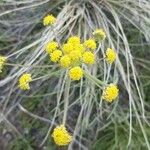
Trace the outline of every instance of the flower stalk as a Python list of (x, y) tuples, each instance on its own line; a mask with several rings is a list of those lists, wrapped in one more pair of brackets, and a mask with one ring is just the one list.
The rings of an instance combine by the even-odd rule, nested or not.
[(64, 110), (63, 121), (62, 121), (64, 125), (65, 125), (67, 117), (67, 114), (69, 102), (69, 97), (70, 85), (71, 81), (70, 78), (67, 77), (66, 79), (66, 83), (64, 97)]

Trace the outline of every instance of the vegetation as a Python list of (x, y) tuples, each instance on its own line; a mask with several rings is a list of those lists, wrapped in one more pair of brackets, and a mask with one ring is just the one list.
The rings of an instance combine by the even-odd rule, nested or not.
[[(149, 0), (133, 0), (131, 1), (121, 0), (34, 0), (30, 1), (26, 0), (0, 0), (0, 55), (8, 57), (0, 76), (0, 146), (7, 150), (27, 150), (70, 149), (77, 150), (81, 149), (86, 150), (124, 150), (128, 149), (135, 150), (143, 150), (150, 149), (150, 133), (149, 129), (150, 123), (149, 118), (150, 110), (149, 106), (150, 70), (149, 52), (150, 44), (150, 4)], [(106, 39), (99, 43), (95, 51), (96, 57), (95, 65), (89, 66), (82, 66), (89, 73), (78, 81), (71, 81), (69, 84), (67, 69), (63, 69), (56, 63), (50, 61), (49, 57), (45, 50), (45, 45), (50, 41), (55, 40), (62, 44), (70, 37), (74, 35), (79, 36), (83, 42), (92, 36), (92, 33), (98, 28), (104, 29), (106, 35)], [(53, 130), (56, 126), (62, 124), (63, 117), (68, 132), (72, 134), (73, 140), (68, 146), (61, 147), (56, 145), (52, 136)], [(100, 80), (104, 83), (117, 83), (119, 90), (119, 97), (111, 103), (107, 102), (102, 99), (103, 90), (98, 87)], [(31, 74), (33, 80), (30, 84), (30, 90), (22, 90), (18, 88), (18, 79), (26, 72)], [(105, 58), (105, 52), (107, 48), (114, 48), (118, 57), (112, 65), (108, 64)], [(52, 14), (57, 18), (54, 27), (43, 25), (43, 19), (47, 14)], [(10, 133), (11, 138), (6, 137), (7, 133)], [(64, 107), (68, 101), (68, 106)]]

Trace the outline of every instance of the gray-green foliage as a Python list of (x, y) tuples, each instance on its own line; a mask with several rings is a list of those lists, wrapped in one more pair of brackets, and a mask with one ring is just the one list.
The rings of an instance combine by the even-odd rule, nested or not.
[[(128, 127), (126, 123), (124, 122), (118, 122), (113, 121), (111, 124), (101, 131), (99, 133), (99, 138), (93, 145), (93, 150), (125, 150), (129, 149), (134, 150), (146, 150), (147, 148), (143, 135), (138, 124), (135, 122), (133, 126), (134, 128), (132, 140), (130, 145), (127, 148), (128, 138)], [(148, 136), (148, 138), (150, 137), (150, 133), (149, 128), (148, 126), (144, 126), (144, 128)]]
[[(95, 28), (103, 28), (106, 32), (107, 38), (97, 50), (97, 60), (100, 60), (104, 56), (105, 48), (110, 47), (115, 48), (119, 57), (109, 70), (109, 67), (105, 61), (97, 61), (93, 68), (88, 68), (89, 72), (94, 76), (99, 78), (105, 82), (118, 82), (120, 90), (120, 95), (118, 100), (110, 105), (104, 102), (100, 98), (100, 90), (92, 83), (87, 78), (77, 83), (73, 82), (71, 83), (69, 99), (69, 109), (67, 119), (67, 123), (75, 139), (69, 147), (72, 150), (75, 144), (79, 148), (85, 149), (89, 147), (98, 139), (96, 143), (105, 149), (116, 149), (136, 146), (138, 140), (143, 142), (145, 147), (150, 149), (149, 142), (147, 135), (149, 122), (147, 118), (149, 110), (149, 105), (144, 101), (145, 95), (141, 82), (139, 72), (143, 75), (138, 67), (142, 64), (142, 68), (149, 65), (149, 61), (146, 62), (140, 59), (135, 59), (148, 52), (149, 45), (144, 45), (150, 42), (150, 2), (147, 0), (140, 1), (136, 0), (129, 1), (123, 0), (85, 0), (81, 1), (71, 0), (67, 1), (63, 0), (56, 0), (55, 2), (50, 0), (36, 1), (37, 0), (29, 1), (11, 1), (5, 0), (0, 3), (0, 21), (0, 37), (1, 53), (7, 55), (10, 63), (24, 65), (21, 67), (16, 65), (10, 68), (5, 78), (0, 81), (0, 86), (4, 89), (1, 95), (2, 96), (1, 105), (4, 108), (3, 113), (6, 118), (17, 108), (18, 113), (24, 112), (30, 118), (31, 124), (27, 121), (24, 125), (30, 128), (34, 123), (34, 119), (47, 123), (47, 126), (43, 126), (42, 138), (38, 144), (43, 146), (49, 139), (50, 134), (52, 130), (49, 126), (53, 127), (54, 124), (61, 123), (64, 111), (63, 104), (65, 100), (63, 96), (66, 76), (65, 71), (60, 69), (57, 65), (51, 64), (44, 51), (44, 45), (50, 40), (56, 39), (50, 27), (43, 27), (41, 22), (44, 15), (50, 12), (57, 16), (58, 20), (55, 29), (55, 33), (60, 41), (64, 42), (69, 36), (78, 34), (83, 40), (89, 37)], [(26, 71), (32, 73), (34, 79), (42, 76), (41, 80), (33, 81), (30, 92), (22, 92), (17, 89), (17, 81), (19, 76)], [(126, 124), (116, 122), (112, 121), (114, 116), (126, 120)], [(109, 136), (102, 135), (103, 138), (99, 137), (99, 130), (101, 130)], [(23, 121), (14, 113), (13, 117), (19, 120), (21, 125)], [(19, 136), (23, 135), (21, 139), (31, 140), (25, 138), (22, 130)], [(40, 114), (40, 108), (44, 110), (43, 114)], [(119, 133), (114, 138), (115, 131)], [(86, 135), (90, 129), (90, 136)], [(25, 143), (19, 140), (20, 145)], [(40, 67), (34, 69), (35, 65)], [(8, 3), (12, 8), (7, 7)], [(50, 67), (43, 67), (48, 64)], [(1, 40), (6, 42), (1, 44)], [(32, 142), (28, 145), (34, 145)], [(134, 137), (137, 136), (137, 141)], [(104, 129), (105, 126), (110, 125)], [(36, 139), (41, 138), (37, 136)], [(138, 128), (137, 132), (134, 131)], [(136, 49), (141, 49), (141, 51)]]

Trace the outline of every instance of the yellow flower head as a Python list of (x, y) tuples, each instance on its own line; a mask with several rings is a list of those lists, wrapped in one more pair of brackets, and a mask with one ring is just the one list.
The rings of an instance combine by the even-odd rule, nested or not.
[(77, 36), (73, 36), (68, 39), (68, 43), (72, 43), (73, 45), (80, 44), (80, 38)]
[(82, 54), (85, 50), (85, 48), (83, 44), (77, 44), (75, 45), (74, 46), (74, 50), (76, 51), (80, 51)]
[(72, 43), (68, 43), (63, 45), (62, 50), (64, 53), (64, 54), (68, 54), (72, 51), (74, 50), (73, 44)]
[(89, 64), (94, 64), (95, 60), (95, 57), (93, 53), (89, 51), (85, 52), (84, 51), (82, 58), (84, 63)]
[(54, 41), (50, 41), (52, 42), (48, 42), (46, 45), (46, 51), (49, 55), (50, 54), (55, 50), (58, 48), (58, 43)]
[(118, 87), (114, 84), (112, 84), (112, 83), (108, 85), (104, 90), (102, 96), (103, 99), (109, 102), (111, 102), (117, 98), (119, 93), (119, 91)]
[(81, 60), (79, 59), (83, 56), (82, 55), (81, 51), (76, 50), (72, 50), (74, 51), (71, 51), (69, 55), (72, 61), (76, 61)]
[(50, 55), (50, 60), (53, 62), (58, 62), (59, 60), (62, 55), (62, 51), (60, 50), (54, 50)]
[(55, 143), (59, 146), (65, 146), (69, 144), (72, 140), (72, 137), (66, 129), (66, 128), (63, 124), (58, 126), (54, 129), (54, 130), (52, 134), (52, 136), (54, 139)]
[(94, 39), (89, 39), (85, 41), (84, 44), (85, 47), (91, 50), (95, 50), (96, 48), (96, 43)]
[(1, 73), (4, 66), (7, 60), (7, 58), (3, 56), (0, 56), (0, 73)]
[(83, 71), (81, 67), (77, 66), (78, 67), (74, 67), (69, 70), (69, 75), (72, 80), (80, 80), (83, 76)]
[(65, 68), (66, 68), (70, 67), (71, 61), (70, 57), (67, 55), (65, 55), (61, 57), (60, 61), (60, 65)]
[(105, 39), (106, 38), (106, 34), (104, 30), (102, 29), (96, 29), (93, 33), (93, 35), (96, 40), (100, 40), (101, 41)]
[(56, 22), (56, 18), (52, 15), (48, 15), (44, 17), (43, 20), (43, 25), (45, 26), (52, 25)]
[(116, 58), (116, 54), (115, 50), (108, 48), (106, 51), (106, 61), (111, 64), (112, 63), (114, 62)]
[(30, 89), (29, 85), (29, 81), (30, 83), (32, 81), (31, 74), (26, 74), (28, 73), (24, 74), (19, 78), (19, 85), (20, 89), (25, 90), (29, 90)]

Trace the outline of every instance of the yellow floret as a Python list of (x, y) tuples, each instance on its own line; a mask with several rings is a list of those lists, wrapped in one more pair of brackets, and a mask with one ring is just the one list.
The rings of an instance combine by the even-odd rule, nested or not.
[(46, 51), (49, 55), (50, 54), (55, 50), (58, 48), (58, 43), (54, 41), (50, 41), (52, 42), (48, 42), (46, 45)]
[(31, 74), (26, 74), (28, 73), (24, 74), (19, 78), (19, 85), (20, 89), (25, 90), (29, 90), (30, 89), (29, 85), (29, 81), (30, 83), (32, 81)]
[(89, 51), (85, 52), (84, 51), (82, 58), (84, 63), (89, 64), (94, 64), (95, 60), (95, 57), (93, 53), (91, 52), (87, 52)]
[(69, 55), (72, 61), (76, 61), (81, 60), (79, 59), (83, 56), (82, 55), (81, 51), (80, 51), (75, 50), (71, 51)]
[(0, 73), (1, 73), (4, 66), (7, 60), (7, 58), (3, 56), (0, 56)]
[(74, 50), (73, 44), (72, 43), (68, 43), (63, 45), (62, 50), (64, 53), (64, 54), (68, 54), (72, 51)]
[(45, 26), (49, 25), (53, 25), (56, 21), (56, 18), (52, 15), (48, 15), (44, 17), (43, 20), (43, 25)]
[(74, 67), (70, 69), (69, 74), (70, 78), (73, 80), (80, 80), (83, 76), (83, 71), (81, 67)]
[(106, 34), (104, 30), (102, 29), (96, 29), (93, 33), (93, 35), (96, 40), (100, 40), (101, 41), (105, 39), (106, 38)]
[(114, 62), (116, 58), (116, 54), (115, 50), (108, 48), (106, 51), (106, 55), (105, 53), (106, 57), (106, 61), (111, 64), (112, 63)]
[(82, 53), (85, 51), (85, 48), (83, 44), (75, 44), (74, 46), (74, 50), (79, 51)]
[(59, 60), (62, 55), (62, 51), (60, 50), (54, 50), (50, 55), (50, 60), (53, 62), (58, 62)]
[(70, 57), (67, 55), (65, 55), (61, 57), (60, 61), (60, 65), (65, 68), (66, 68), (70, 67), (71, 61)]
[(96, 43), (94, 39), (89, 39), (84, 42), (84, 46), (89, 49), (94, 50), (96, 49)]
[(68, 43), (72, 43), (73, 45), (80, 44), (80, 38), (77, 36), (73, 36), (68, 39)]
[(58, 125), (60, 126), (57, 126), (54, 130), (52, 134), (53, 139), (54, 137), (54, 142), (59, 146), (65, 146), (69, 144), (72, 140), (72, 137), (66, 129), (67, 128), (63, 125)]
[(109, 84), (104, 90), (102, 96), (103, 99), (109, 102), (111, 102), (117, 98), (119, 93), (119, 91), (118, 87), (114, 84)]

